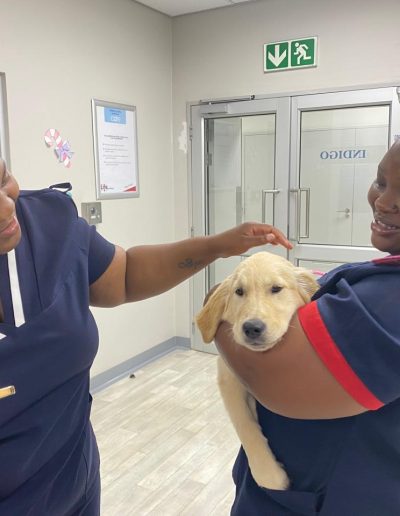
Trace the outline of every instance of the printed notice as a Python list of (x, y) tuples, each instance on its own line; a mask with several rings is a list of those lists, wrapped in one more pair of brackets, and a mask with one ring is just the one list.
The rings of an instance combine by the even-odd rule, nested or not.
[(95, 109), (95, 137), (97, 145), (96, 153), (97, 161), (97, 198), (121, 198), (139, 195), (138, 188), (138, 173), (136, 119), (136, 112), (134, 108), (124, 109), (118, 105), (105, 105), (99, 101), (94, 101)]

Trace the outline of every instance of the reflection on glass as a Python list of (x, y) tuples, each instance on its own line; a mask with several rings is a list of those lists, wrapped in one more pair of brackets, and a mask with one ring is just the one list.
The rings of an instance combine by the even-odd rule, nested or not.
[[(388, 147), (389, 133), (389, 106), (373, 106), (303, 112), (301, 116), (300, 177), (300, 188), (310, 188), (309, 206), (306, 206), (306, 195), (301, 195), (300, 200), (301, 204), (300, 235), (304, 235), (306, 230), (310, 230), (308, 238), (299, 238), (300, 243), (358, 246), (370, 246), (369, 222), (371, 218), (370, 208), (367, 202), (367, 191), (376, 174), (377, 165)], [(307, 209), (309, 210), (309, 228), (306, 227)]]
[[(264, 191), (274, 188), (275, 150), (275, 114), (211, 119), (206, 121), (207, 200), (208, 233), (213, 234), (226, 230), (246, 220), (273, 222), (273, 196)], [(209, 286), (222, 281), (240, 261), (240, 256), (224, 260), (220, 260), (209, 267)]]

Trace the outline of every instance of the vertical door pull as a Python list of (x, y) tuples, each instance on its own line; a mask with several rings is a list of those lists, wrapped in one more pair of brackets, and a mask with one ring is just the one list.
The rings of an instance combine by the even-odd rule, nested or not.
[[(297, 234), (294, 239), (297, 241), (302, 238), (309, 238), (310, 214), (310, 188), (304, 187), (296, 189), (291, 189), (290, 192), (296, 194), (296, 205), (297, 219), (296, 224)], [(306, 223), (305, 234), (301, 234), (301, 193), (306, 192)]]
[[(263, 189), (262, 192), (262, 223), (266, 223), (266, 196), (267, 194), (271, 194), (274, 196), (274, 200), (276, 194), (280, 193), (281, 189)], [(273, 214), (273, 218), (272, 225), (274, 225), (274, 212)]]

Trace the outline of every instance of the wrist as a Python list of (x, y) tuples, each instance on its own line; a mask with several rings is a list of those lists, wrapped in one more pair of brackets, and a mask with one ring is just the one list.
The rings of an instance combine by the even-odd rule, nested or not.
[(206, 237), (207, 239), (207, 246), (209, 256), (211, 261), (213, 261), (219, 258), (223, 258), (223, 247), (220, 242), (220, 235), (210, 235)]

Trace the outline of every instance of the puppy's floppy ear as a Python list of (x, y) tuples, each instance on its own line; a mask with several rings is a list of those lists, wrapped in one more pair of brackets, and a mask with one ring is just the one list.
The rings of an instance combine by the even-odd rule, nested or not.
[(217, 330), (218, 326), (221, 321), (226, 305), (227, 298), (229, 293), (229, 283), (228, 278), (223, 282), (222, 282), (209, 298), (206, 303), (196, 317), (196, 323), (202, 335), (203, 341), (206, 343), (210, 343), (213, 339)]
[(299, 288), (299, 292), (305, 303), (309, 302), (313, 294), (319, 289), (319, 285), (316, 279), (311, 271), (307, 269), (300, 267), (296, 267), (295, 274)]

